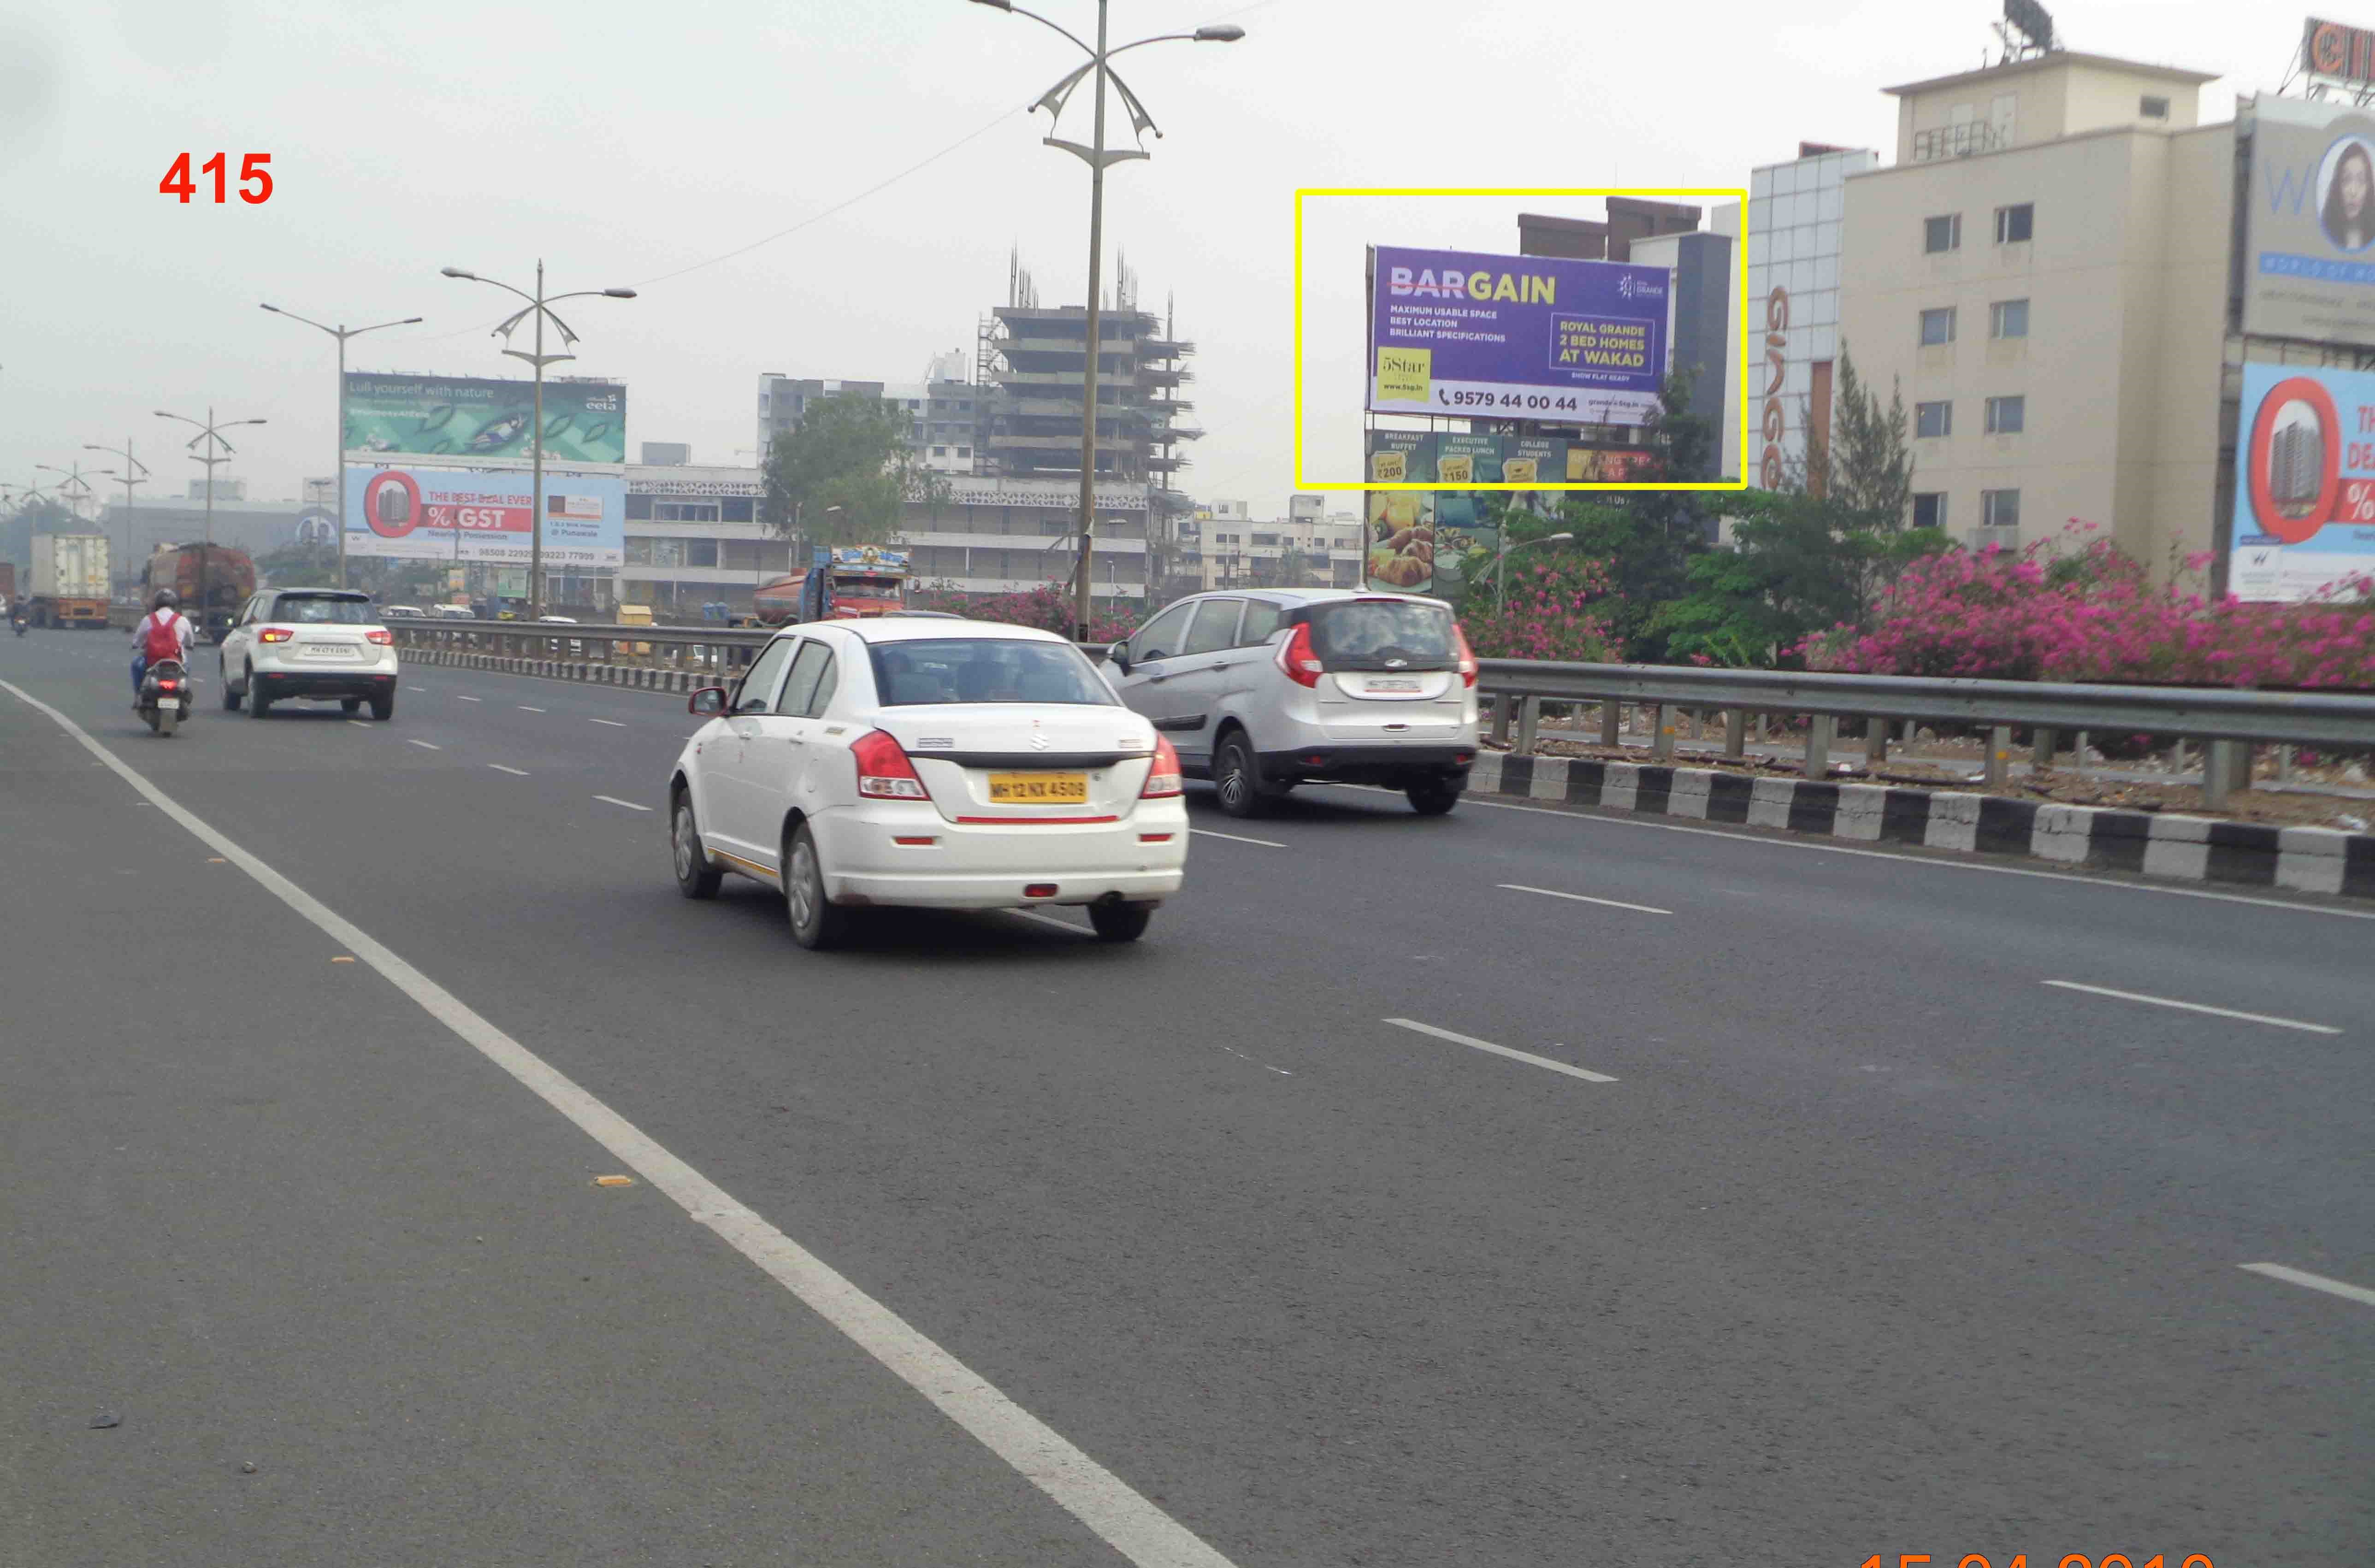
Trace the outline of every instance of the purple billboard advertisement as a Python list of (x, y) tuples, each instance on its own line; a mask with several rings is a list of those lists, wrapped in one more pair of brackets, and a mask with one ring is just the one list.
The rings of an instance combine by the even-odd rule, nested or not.
[(1366, 407), (1371, 412), (1514, 419), (1573, 424), (1638, 425), (1655, 416), (1666, 369), (1671, 282), (1665, 268), (1627, 264), (1373, 246)]

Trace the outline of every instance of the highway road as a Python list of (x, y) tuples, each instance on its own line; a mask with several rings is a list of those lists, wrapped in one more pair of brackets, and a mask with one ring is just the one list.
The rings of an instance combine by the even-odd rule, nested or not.
[(1438, 821), (1370, 791), (1308, 789), (1268, 821), (1228, 820), (1198, 792), (1188, 888), (1135, 948), (1098, 946), (1075, 914), (879, 918), (848, 953), (798, 951), (774, 894), (737, 882), (714, 904), (681, 901), (668, 878), (660, 791), (691, 720), (679, 698), (414, 666), (386, 725), (301, 706), (261, 722), (221, 712), (208, 661), (199, 717), (163, 741), (132, 717), (121, 636), (53, 632), (0, 647), (0, 1563), (421, 1563), (1412, 1565), (1944, 1562), (2267, 1565), (2364, 1562), (2375, 1538), (2375, 1149), (2366, 907), (2228, 894), (1473, 800)]

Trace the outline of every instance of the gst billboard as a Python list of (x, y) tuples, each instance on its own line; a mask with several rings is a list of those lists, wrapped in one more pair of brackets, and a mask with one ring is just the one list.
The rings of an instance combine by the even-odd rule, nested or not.
[[(459, 462), (497, 457), (528, 459), (534, 452), (535, 389), (533, 382), (350, 372), (346, 375), (344, 450), (350, 454), (381, 454), (446, 457)], [(543, 389), (543, 449), (547, 462), (618, 464), (625, 462), (624, 387), (616, 383), (548, 379)]]
[(1371, 412), (1461, 416), (1571, 424), (1645, 425), (1656, 416), (1667, 363), (1671, 278), (1665, 268), (1616, 263), (1372, 246), (1365, 406)]
[(2320, 590), (2375, 573), (2375, 373), (2248, 362), (2244, 367), (2228, 591), (2242, 600), (2287, 601), (2314, 597)]
[(2251, 166), (2248, 195), (2243, 329), (2247, 334), (2375, 347), (2375, 116), (2337, 103), (2261, 96), (2254, 100)]
[[(350, 466), (346, 470), (347, 552), (349, 556), (525, 565), (530, 560), (535, 499), (533, 477), (527, 471)], [(620, 475), (547, 470), (543, 477), (542, 559), (548, 570), (616, 568), (622, 563), (626, 480)]]

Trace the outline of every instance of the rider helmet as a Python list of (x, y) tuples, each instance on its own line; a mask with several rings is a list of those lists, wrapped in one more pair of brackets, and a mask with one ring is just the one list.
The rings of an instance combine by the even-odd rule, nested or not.
[(152, 609), (164, 609), (175, 607), (178, 604), (178, 597), (171, 589), (160, 589), (155, 595), (152, 600)]

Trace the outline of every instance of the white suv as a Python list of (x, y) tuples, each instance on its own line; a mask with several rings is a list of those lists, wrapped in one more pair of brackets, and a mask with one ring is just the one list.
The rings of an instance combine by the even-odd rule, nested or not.
[(1220, 807), (1232, 816), (1252, 816), (1304, 781), (1378, 784), (1403, 791), (1420, 814), (1442, 815), (1456, 806), (1477, 751), (1476, 662), (1447, 604), (1419, 595), (1333, 589), (1263, 589), (1196, 595), (1167, 607), (1111, 651), (1111, 678), (1122, 699), (1172, 741), (1187, 776), (1212, 779)]
[(375, 720), (393, 718), (399, 664), (392, 634), (384, 628), (368, 594), (321, 587), (259, 592), (246, 602), (220, 643), (220, 673), (225, 708), (236, 711), (243, 698), (253, 717), (265, 717), (272, 702), (286, 699), (337, 700), (349, 715), (368, 702)]

